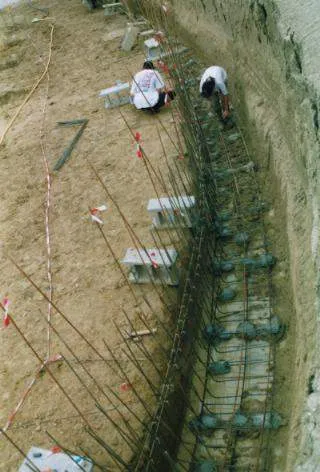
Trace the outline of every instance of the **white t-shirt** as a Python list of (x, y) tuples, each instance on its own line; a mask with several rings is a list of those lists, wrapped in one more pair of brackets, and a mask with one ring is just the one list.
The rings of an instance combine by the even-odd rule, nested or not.
[(200, 81), (200, 94), (202, 91), (202, 87), (205, 81), (210, 77), (211, 77), (215, 79), (215, 88), (214, 90), (219, 92), (223, 95), (228, 95), (228, 92), (226, 87), (227, 75), (226, 71), (221, 67), (219, 66), (212, 66), (208, 68), (207, 68), (203, 74)]
[(156, 71), (152, 69), (146, 69), (137, 73), (134, 78), (131, 88), (131, 94), (134, 94), (133, 102), (137, 109), (154, 107), (153, 106), (157, 103), (159, 98), (159, 94), (158, 90), (165, 86), (164, 82), (160, 74)]

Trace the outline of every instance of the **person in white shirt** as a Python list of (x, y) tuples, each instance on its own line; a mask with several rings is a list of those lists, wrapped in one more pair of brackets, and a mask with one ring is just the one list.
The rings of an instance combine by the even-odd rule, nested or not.
[(228, 77), (226, 71), (222, 67), (218, 66), (212, 66), (207, 68), (203, 74), (200, 81), (200, 93), (202, 97), (209, 99), (213, 96), (214, 93), (221, 97), (222, 107), (222, 118), (227, 119), (230, 114), (230, 106), (228, 92), (226, 85)]
[(143, 65), (143, 69), (134, 76), (131, 88), (130, 94), (132, 98), (132, 102), (137, 109), (145, 110), (149, 110), (153, 112), (158, 112), (160, 108), (174, 98), (174, 92), (166, 90), (165, 84), (160, 73), (156, 71), (152, 62), (153, 61), (145, 61)]

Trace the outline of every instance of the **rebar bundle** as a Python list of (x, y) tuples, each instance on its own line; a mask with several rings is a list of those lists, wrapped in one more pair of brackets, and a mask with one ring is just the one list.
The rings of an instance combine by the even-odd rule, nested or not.
[[(269, 434), (271, 430), (279, 428), (284, 422), (280, 415), (272, 409), (273, 375), (276, 342), (283, 336), (285, 329), (272, 307), (271, 272), (276, 260), (270, 252), (264, 229), (262, 216), (268, 205), (260, 199), (256, 176), (257, 169), (250, 157), (241, 132), (235, 124), (230, 128), (220, 123), (216, 104), (211, 110), (199, 99), (197, 86), (201, 65), (188, 53), (175, 53), (180, 47), (173, 34), (174, 22), (161, 7), (152, 7), (148, 3), (145, 12), (164, 33), (167, 39), (163, 44), (164, 55), (178, 98), (177, 112), (185, 144), (188, 178), (197, 202), (197, 216), (193, 215), (193, 250), (200, 231), (201, 239), (196, 265), (187, 272), (193, 276), (187, 288), (191, 307), (183, 315), (184, 335), (178, 358), (176, 377), (183, 393), (179, 401), (186, 418), (194, 417), (182, 427), (178, 452), (176, 442), (163, 436), (155, 437), (149, 450), (149, 458), (145, 456), (143, 470), (264, 470), (268, 470), (269, 458)], [(171, 171), (171, 179), (175, 181), (175, 174)], [(157, 453), (152, 452), (157, 442)], [(202, 425), (205, 417), (208, 425)]]

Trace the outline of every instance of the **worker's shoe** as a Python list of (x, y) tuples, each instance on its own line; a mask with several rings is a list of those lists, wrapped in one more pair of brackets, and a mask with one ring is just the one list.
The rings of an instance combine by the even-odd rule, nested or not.
[(235, 124), (234, 120), (231, 114), (226, 118), (221, 118), (222, 128), (222, 129), (227, 130), (233, 128)]

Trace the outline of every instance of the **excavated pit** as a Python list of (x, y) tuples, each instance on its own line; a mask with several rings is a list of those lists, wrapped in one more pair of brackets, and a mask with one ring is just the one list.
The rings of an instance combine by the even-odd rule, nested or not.
[(315, 470), (318, 454), (314, 443), (318, 425), (318, 370), (319, 260), (318, 251), (319, 229), (319, 163), (318, 120), (319, 98), (319, 74), (316, 69), (317, 55), (315, 48), (318, 34), (316, 30), (320, 17), (319, 5), (311, 0), (304, 9), (293, 2), (252, 1), (243, 3), (210, 1), (195, 2), (175, 0), (170, 7), (185, 43), (196, 47), (205, 64), (220, 64), (228, 71), (231, 100), (238, 115), (243, 132), (254, 160), (260, 167), (260, 186), (262, 194), (272, 205), (266, 217), (266, 232), (278, 261), (277, 269), (274, 274), (273, 293), (274, 305), (283, 322), (288, 325), (288, 332), (277, 351), (275, 367), (274, 407), (282, 413), (287, 421), (287, 427), (273, 435), (273, 452), (272, 471)]

